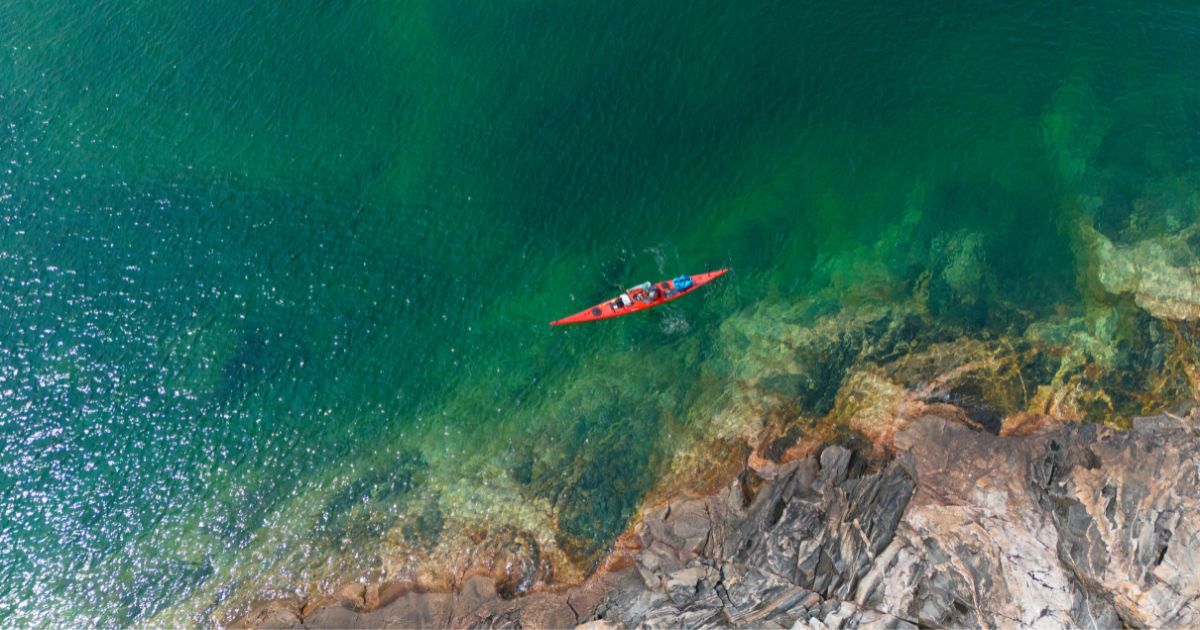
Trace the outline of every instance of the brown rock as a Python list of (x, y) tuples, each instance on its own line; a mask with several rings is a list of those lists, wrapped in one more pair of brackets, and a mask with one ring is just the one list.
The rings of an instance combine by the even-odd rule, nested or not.
[(549, 593), (535, 593), (522, 599), (519, 617), (521, 627), (530, 628), (573, 628), (578, 621), (575, 613), (568, 604), (565, 596)]
[(1020, 412), (1005, 418), (1000, 430), (999, 435), (1003, 437), (1019, 437), (1051, 430), (1061, 425), (1062, 421), (1047, 415), (1028, 412)]
[(299, 607), (296, 602), (288, 600), (273, 600), (262, 605), (250, 613), (238, 619), (227, 626), (231, 630), (248, 630), (260, 628), (277, 628), (286, 629), (301, 628), (303, 624)]
[(464, 619), (472, 615), (487, 604), (499, 598), (494, 582), (487, 576), (478, 575), (470, 578), (465, 582), (460, 590), (456, 599), (452, 616), (455, 620)]
[(360, 611), (365, 609), (365, 600), (366, 586), (362, 584), (349, 584), (341, 588), (335, 597), (345, 606)]

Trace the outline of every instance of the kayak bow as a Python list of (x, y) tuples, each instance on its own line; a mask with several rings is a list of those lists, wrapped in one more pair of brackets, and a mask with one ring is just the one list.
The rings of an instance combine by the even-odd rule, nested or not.
[(679, 298), (696, 290), (726, 273), (728, 268), (689, 276), (682, 276), (652, 284), (648, 282), (628, 290), (612, 299), (606, 301), (573, 315), (551, 322), (550, 326), (589, 322), (618, 317), (649, 309)]

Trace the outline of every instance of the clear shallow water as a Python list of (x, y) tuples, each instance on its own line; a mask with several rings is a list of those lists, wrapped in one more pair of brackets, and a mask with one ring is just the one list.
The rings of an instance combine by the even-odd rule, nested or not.
[[(1079, 305), (1076, 267), (1063, 217), (1100, 171), (1117, 197), (1200, 167), (1200, 15), (1187, 5), (1074, 7), (967, 3), (955, 7), (779, 4), (611, 5), (461, 3), (209, 5), (9, 3), (0, 8), (0, 524), (0, 621), (8, 625), (149, 624), (203, 619), (233, 598), (376, 568), (383, 544), (432, 544), (462, 520), (509, 522), (535, 529), (557, 520), (565, 550), (586, 564), (623, 525), (680, 440), (724, 387), (729, 350), (712, 341), (721, 319), (760, 303), (794, 301), (833, 286), (851, 303), (899, 297), (867, 287), (879, 267), (904, 274), (939, 235), (965, 229), (983, 235), (999, 298), (1036, 314)], [(551, 331), (545, 323), (610, 295), (617, 286), (725, 266), (734, 273), (698, 296), (648, 314), (595, 326)], [(983, 316), (971, 325), (1004, 326)]]

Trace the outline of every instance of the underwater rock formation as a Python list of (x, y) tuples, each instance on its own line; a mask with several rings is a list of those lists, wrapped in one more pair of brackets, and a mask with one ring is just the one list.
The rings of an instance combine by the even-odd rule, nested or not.
[(1117, 245), (1099, 232), (1087, 227), (1083, 228), (1091, 243), (1098, 267), (1096, 273), (1100, 282), (1110, 294), (1131, 294), (1138, 305), (1157, 318), (1180, 321), (1200, 321), (1200, 253), (1194, 245), (1200, 245), (1200, 225), (1195, 225), (1173, 235), (1146, 238), (1127, 245)]
[(599, 572), (579, 586), (512, 598), (501, 594), (490, 576), (471, 576), (455, 592), (387, 594), (377, 586), (371, 596), (306, 608), (275, 602), (237, 621), (236, 627), (562, 627), (588, 623), (593, 627), (789, 627), (926, 626), (1039, 627), (1194, 626), (1200, 623), (1200, 580), (1193, 568), (1200, 563), (1200, 407), (1135, 419), (1131, 430), (1119, 431), (1093, 424), (1057, 423), (1012, 417), (1002, 437), (964, 425), (948, 407), (939, 407), (907, 424), (894, 435), (895, 453), (884, 458), (834, 444), (796, 461), (771, 462), (744, 473), (715, 495), (673, 501), (645, 514)]
[(925, 343), (954, 338), (909, 309), (874, 307), (848, 308), (825, 314), (818, 303), (810, 307), (763, 306), (743, 315), (729, 318), (721, 326), (720, 343), (728, 355), (738, 357), (729, 370), (733, 384), (728, 403), (715, 414), (714, 427), (709, 431), (720, 437), (738, 437), (754, 445), (770, 428), (746, 420), (758, 418), (769, 424), (774, 420), (791, 423), (797, 418), (820, 419), (834, 410), (844, 384), (858, 367), (895, 360)]
[(953, 234), (940, 234), (931, 244), (928, 268), (931, 273), (928, 290), (928, 306), (931, 313), (937, 316), (967, 324), (982, 324), (987, 314), (987, 300), (986, 255), (982, 236), (978, 233), (961, 231)]
[(1065, 182), (1077, 184), (1087, 176), (1103, 141), (1114, 122), (1112, 116), (1102, 107), (1088, 80), (1081, 77), (1069, 81), (1055, 92), (1041, 118), (1042, 140), (1056, 167), (1058, 176)]

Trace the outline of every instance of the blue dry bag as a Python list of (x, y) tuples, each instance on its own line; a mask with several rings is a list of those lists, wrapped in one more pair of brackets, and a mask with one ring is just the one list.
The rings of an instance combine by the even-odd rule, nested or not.
[(673, 280), (674, 289), (677, 291), (683, 291), (693, 286), (693, 282), (690, 276), (682, 275)]

